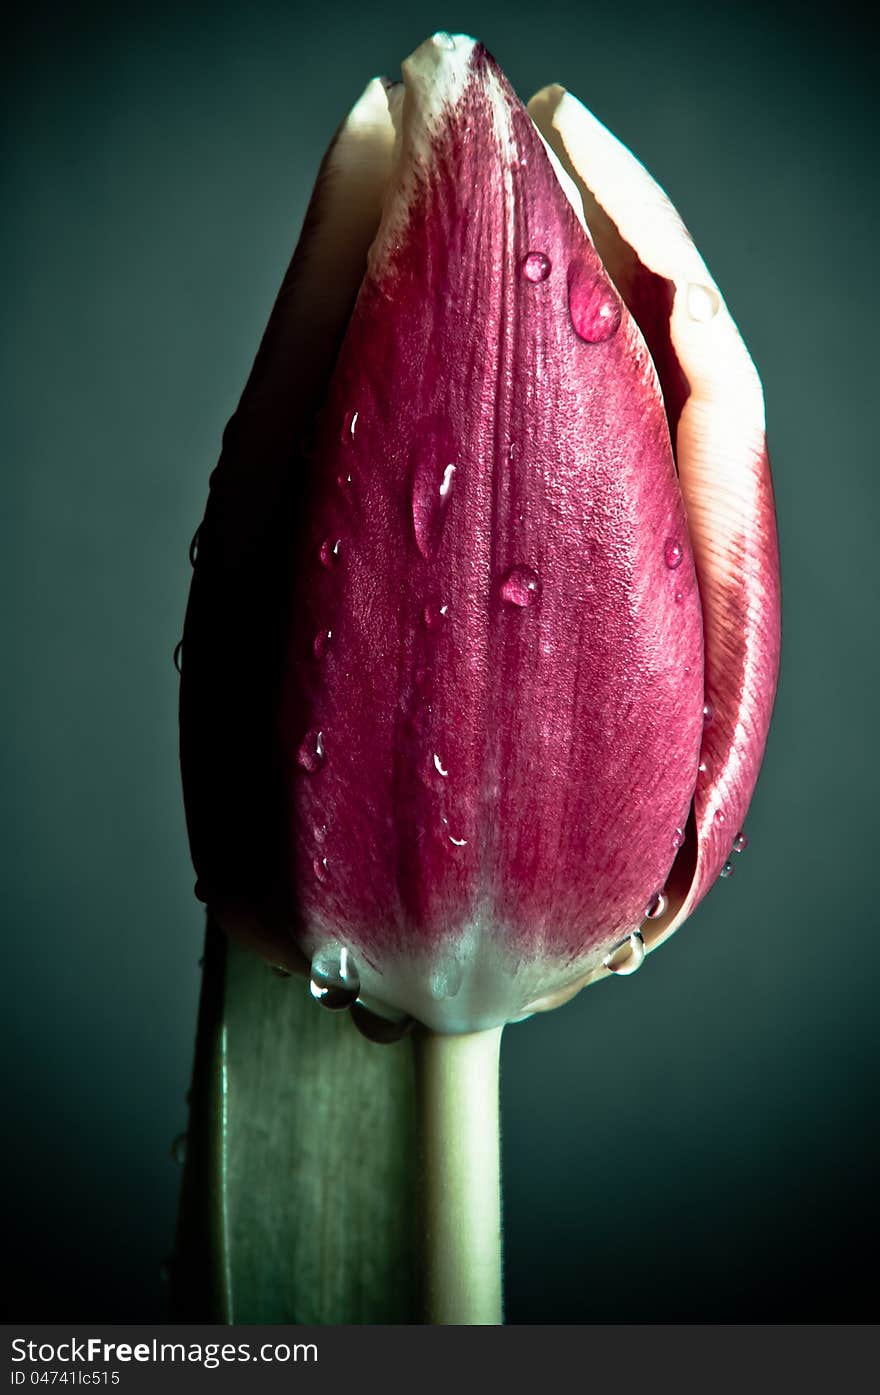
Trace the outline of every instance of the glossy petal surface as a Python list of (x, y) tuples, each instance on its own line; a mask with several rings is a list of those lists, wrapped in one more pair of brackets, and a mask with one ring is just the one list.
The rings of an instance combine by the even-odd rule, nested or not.
[(556, 86), (539, 93), (529, 105), (533, 118), (579, 186), (588, 222), (610, 273), (645, 334), (660, 374), (669, 412), (704, 612), (707, 716), (689, 836), (671, 879), (669, 909), (651, 928), (649, 944), (657, 944), (690, 914), (718, 877), (745, 818), (763, 756), (775, 692), (780, 650), (780, 587), (775, 515), (765, 440), (763, 400), (758, 376), (718, 289), (669, 200), (640, 163), (570, 94)]
[(444, 1030), (466, 1030), (517, 1015), (534, 999), (581, 975), (642, 921), (675, 856), (674, 837), (694, 790), (702, 724), (703, 662), (700, 600), (662, 397), (642, 336), (608, 279), (529, 117), (484, 49), (460, 38), (453, 50), (428, 42), (408, 60), (399, 153), (366, 276), (330, 383), (304, 490), (291, 577), (286, 667), (277, 732), (285, 753), (289, 906), (297, 934), (308, 950), (331, 939), (352, 949), (368, 993)]

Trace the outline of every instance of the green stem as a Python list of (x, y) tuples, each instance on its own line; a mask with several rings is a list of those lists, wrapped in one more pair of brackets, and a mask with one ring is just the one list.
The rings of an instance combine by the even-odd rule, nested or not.
[(499, 1109), (499, 1056), (502, 1027), (452, 1037), (425, 1032), (417, 1038), (416, 1049), (422, 1176), (423, 1258), (425, 1321), (440, 1325), (490, 1325), (502, 1323)]

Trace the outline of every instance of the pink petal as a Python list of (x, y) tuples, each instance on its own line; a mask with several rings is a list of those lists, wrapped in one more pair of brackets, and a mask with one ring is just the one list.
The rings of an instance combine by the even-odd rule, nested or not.
[(459, 37), (452, 50), (429, 40), (407, 61), (400, 153), (367, 273), (330, 383), (301, 515), (282, 712), (290, 807), (290, 892), (304, 946), (343, 942), (356, 957), (367, 993), (442, 1030), (468, 1030), (520, 1014), (534, 1001), (598, 967), (609, 948), (640, 925), (674, 858), (674, 831), (689, 803), (696, 778), (703, 697), (701, 604), (660, 390), (641, 335), (610, 285), (533, 124), (483, 48)]
[(641, 164), (570, 94), (555, 86), (538, 94), (529, 105), (533, 119), (578, 185), (589, 225), (613, 279), (645, 332), (666, 396), (704, 612), (707, 715), (690, 834), (671, 877), (669, 910), (653, 926), (648, 944), (656, 945), (682, 923), (714, 883), (743, 824), (763, 756), (776, 687), (780, 644), (780, 582), (774, 505), (765, 441), (763, 398), (756, 371), (717, 288), (672, 205)]
[(228, 930), (245, 936), (268, 957), (289, 964), (298, 957), (279, 910), (280, 857), (286, 818), (276, 730), (276, 710), (291, 538), (290, 515), (302, 490), (303, 451), (365, 268), (368, 248), (376, 233), (391, 165), (394, 137), (386, 89), (377, 81), (372, 82), (338, 133), (322, 165), (301, 238), (283, 284), (240, 404), (227, 428), (202, 525), (184, 632), (180, 714), (182, 771), (188, 828), (200, 894)]

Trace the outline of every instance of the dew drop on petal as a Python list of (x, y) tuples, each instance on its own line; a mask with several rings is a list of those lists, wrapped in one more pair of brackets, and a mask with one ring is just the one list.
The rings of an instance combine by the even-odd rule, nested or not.
[(438, 774), (445, 778), (448, 776), (448, 769), (444, 767), (441, 757), (437, 753), (433, 753), (433, 765)]
[(500, 588), (501, 599), (509, 604), (522, 608), (530, 607), (539, 598), (541, 589), (540, 580), (536, 572), (525, 565), (516, 565), (509, 570), (502, 580)]
[(667, 567), (671, 570), (675, 570), (681, 565), (684, 554), (681, 543), (677, 539), (671, 538), (667, 538), (664, 544), (664, 560)]
[(462, 964), (455, 959), (446, 963), (439, 965), (431, 972), (429, 980), (429, 991), (432, 998), (439, 1001), (455, 997), (461, 988), (464, 976)]
[(449, 605), (436, 596), (429, 599), (423, 608), (423, 620), (426, 627), (430, 630), (435, 631), (440, 629), (448, 619), (449, 611)]
[(412, 509), (413, 525), (416, 543), (421, 554), (427, 561), (434, 556), (439, 546), (455, 481), (456, 467), (454, 463), (439, 464), (431, 457), (426, 459), (420, 451), (413, 470)]
[(653, 920), (660, 918), (667, 909), (668, 899), (663, 891), (659, 891), (652, 896), (647, 905), (645, 911), (645, 918)]
[(672, 841), (672, 846), (674, 850), (678, 850), (683, 846), (685, 839), (684, 830), (680, 827), (676, 827), (673, 834)]
[(692, 320), (701, 323), (707, 323), (714, 318), (720, 307), (720, 298), (714, 288), (696, 283), (692, 283), (688, 286), (687, 295), (687, 306), (688, 314)]
[(703, 707), (702, 711), (703, 721), (705, 725), (711, 724), (714, 719), (714, 708), (710, 702), (706, 702)]
[(524, 257), (521, 264), (522, 274), (527, 281), (533, 284), (537, 284), (547, 280), (551, 271), (551, 261), (543, 252), (536, 250), (531, 250)]
[[(643, 937), (639, 931), (634, 931), (603, 958), (602, 964), (611, 972), (623, 976), (628, 976), (637, 971), (644, 961), (646, 951)], [(625, 958), (618, 962), (615, 957), (628, 944), (630, 952)]]
[(327, 881), (329, 876), (328, 859), (325, 857), (315, 859), (313, 863), (313, 869), (316, 879), (322, 883)]
[(304, 739), (297, 752), (297, 761), (301, 768), (309, 773), (315, 773), (320, 767), (325, 757), (322, 731), (316, 730), (311, 730)]
[(310, 992), (313, 998), (323, 1006), (331, 1010), (348, 1009), (356, 1000), (360, 991), (360, 983), (358, 971), (350, 953), (346, 947), (331, 943), (317, 951), (312, 958), (310, 972)]
[(340, 558), (341, 544), (341, 539), (327, 538), (321, 545), (319, 554), (322, 565), (329, 570), (335, 568), (338, 564)]
[(719, 826), (724, 824), (726, 816), (722, 809), (718, 808), (714, 814), (714, 822)]
[(583, 263), (576, 262), (569, 268), (568, 287), (569, 311), (573, 328), (580, 339), (591, 344), (601, 343), (611, 339), (619, 328), (622, 314), (620, 300), (605, 277), (597, 274)]
[(345, 413), (340, 433), (340, 438), (342, 443), (347, 445), (353, 442), (357, 428), (359, 413), (357, 410), (350, 410)]
[(744, 831), (739, 831), (736, 836), (733, 843), (733, 851), (737, 853), (741, 853), (748, 847), (748, 838)]
[(328, 629), (322, 629), (316, 635), (313, 642), (313, 648), (314, 656), (318, 659), (322, 659), (325, 655), (332, 639), (332, 630)]
[(731, 861), (727, 861), (722, 867), (719, 874), (721, 878), (727, 879), (734, 874), (735, 869), (734, 865)]

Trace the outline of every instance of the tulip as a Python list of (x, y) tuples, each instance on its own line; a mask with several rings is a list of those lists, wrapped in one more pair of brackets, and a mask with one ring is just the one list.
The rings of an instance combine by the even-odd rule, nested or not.
[(719, 292), (671, 204), (640, 163), (567, 91), (549, 86), (523, 107), (486, 49), (465, 36), (434, 35), (403, 64), (404, 83), (371, 82), (327, 152), (300, 239), (238, 409), (227, 428), (198, 543), (182, 649), (181, 750), (189, 834), (200, 894), (224, 926), (276, 963), (311, 966), (312, 993), (330, 1006), (367, 1005), (383, 1016), (406, 1015), (439, 1036), (481, 1035), (567, 999), (589, 982), (632, 971), (691, 914), (727, 865), (755, 786), (772, 710), (779, 656), (778, 559), (760, 380)]

